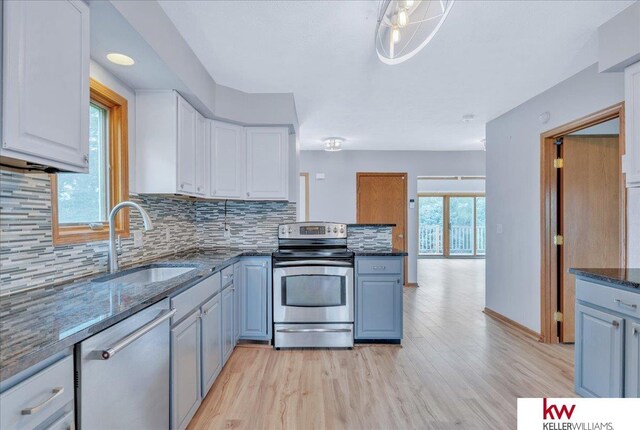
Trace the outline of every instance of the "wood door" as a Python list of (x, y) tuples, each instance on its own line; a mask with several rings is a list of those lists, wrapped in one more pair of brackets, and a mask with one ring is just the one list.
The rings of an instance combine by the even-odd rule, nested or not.
[(570, 343), (575, 341), (575, 276), (568, 273), (569, 268), (591, 268), (624, 267), (620, 223), (621, 216), (620, 181), (619, 140), (618, 136), (568, 136), (563, 139), (562, 154), (564, 165), (560, 173), (561, 182), (560, 229), (564, 238), (564, 244), (560, 253), (560, 269), (561, 285), (559, 297), (563, 318), (560, 335), (561, 342)]
[[(407, 173), (357, 173), (357, 223), (387, 223), (396, 225), (392, 230), (392, 243), (394, 248), (404, 251), (407, 249)], [(407, 258), (404, 257), (404, 284), (407, 285)]]

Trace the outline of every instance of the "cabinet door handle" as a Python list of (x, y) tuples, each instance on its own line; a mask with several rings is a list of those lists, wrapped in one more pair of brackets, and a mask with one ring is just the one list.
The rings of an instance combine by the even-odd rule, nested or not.
[(615, 321), (611, 321), (613, 322), (611, 323), (613, 327), (617, 328), (621, 325), (620, 324), (617, 320), (613, 320)]
[(183, 189), (184, 188), (184, 184), (180, 184), (180, 188)]
[(57, 387), (52, 389), (52, 395), (42, 403), (34, 407), (23, 409), (21, 412), (22, 415), (30, 415), (34, 414), (38, 412), (48, 404), (58, 397), (64, 393), (64, 387)]
[(634, 336), (638, 336), (640, 334), (640, 330), (639, 332), (638, 328), (634, 327), (633, 330), (633, 334)]
[(619, 299), (614, 299), (614, 301), (618, 306), (627, 307), (633, 310), (635, 310), (637, 309), (637, 305), (636, 304), (632, 304), (626, 303)]
[(248, 191), (246, 194), (249, 198), (250, 194)]
[(383, 266), (372, 266), (372, 270), (385, 270), (386, 266), (382, 265)]

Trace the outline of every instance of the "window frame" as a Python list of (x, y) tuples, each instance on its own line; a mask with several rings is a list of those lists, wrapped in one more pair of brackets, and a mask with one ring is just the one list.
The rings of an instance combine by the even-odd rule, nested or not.
[[(108, 199), (110, 208), (129, 198), (128, 134), (128, 100), (96, 80), (90, 77), (90, 100), (108, 110), (107, 139), (109, 164), (107, 170), (107, 178), (109, 194)], [(108, 222), (100, 223), (99, 227), (86, 225), (60, 225), (58, 217), (57, 180), (57, 174), (51, 174), (52, 237), (54, 245), (77, 244), (104, 240), (108, 240)], [(129, 237), (130, 231), (130, 224), (127, 210), (123, 210), (116, 216), (116, 234), (122, 237)]]

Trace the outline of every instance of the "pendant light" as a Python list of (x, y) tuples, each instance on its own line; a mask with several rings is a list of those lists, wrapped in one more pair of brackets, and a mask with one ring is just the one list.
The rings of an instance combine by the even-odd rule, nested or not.
[(377, 53), (380, 60), (385, 63), (391, 65), (398, 64), (411, 58), (429, 43), (443, 24), (453, 5), (454, 0), (382, 0), (380, 4), (375, 43)]

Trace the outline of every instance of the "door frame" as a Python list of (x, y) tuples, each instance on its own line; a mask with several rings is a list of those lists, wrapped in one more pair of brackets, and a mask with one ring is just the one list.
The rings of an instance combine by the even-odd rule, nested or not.
[[(486, 197), (486, 193), (482, 192), (428, 192), (424, 193), (418, 193), (418, 216), (417, 255), (418, 259), (443, 258), (463, 259), (468, 258), (486, 258), (485, 254), (477, 255), (477, 238), (476, 229), (477, 213), (476, 209), (477, 202), (476, 197)], [(474, 251), (473, 255), (457, 255), (451, 256), (449, 253), (449, 218), (450, 210), (449, 205), (450, 197), (474, 197), (474, 221), (473, 225), (474, 233)], [(443, 255), (419, 255), (420, 246), (419, 248), (420, 235), (419, 202), (420, 197), (443, 197), (443, 220), (445, 224), (443, 227)]]
[(557, 169), (553, 167), (553, 161), (557, 156), (555, 139), (612, 119), (619, 118), (620, 123), (619, 138), (619, 163), (621, 172), (619, 181), (620, 191), (620, 259), (626, 267), (627, 195), (624, 172), (622, 172), (622, 156), (625, 152), (625, 144), (624, 101), (545, 132), (540, 135), (540, 171), (541, 234), (540, 238), (541, 250), (541, 330), (540, 341), (546, 343), (560, 343), (558, 325), (554, 318), (555, 311), (559, 310), (558, 296), (559, 290), (558, 275), (560, 268), (558, 262), (560, 255), (558, 248), (553, 241), (553, 236), (557, 234), (559, 211), (558, 203), (561, 195), (558, 185)]
[[(408, 243), (407, 239), (409, 227), (408, 220), (408, 173), (406, 172), (356, 172), (356, 221), (358, 221), (360, 214), (360, 203), (359, 199), (360, 185), (360, 177), (365, 176), (392, 177), (397, 177), (399, 176), (403, 178), (403, 184), (404, 188), (403, 197), (404, 202), (403, 207), (403, 213), (405, 229), (403, 240), (404, 251), (408, 253)], [(408, 287), (408, 256), (403, 257), (404, 281), (404, 285)]]
[(305, 179), (305, 196), (304, 209), (303, 207), (304, 213), (304, 217), (305, 221), (309, 222), (309, 216), (310, 212), (309, 207), (309, 173), (307, 172), (300, 172), (299, 177), (304, 177)]

